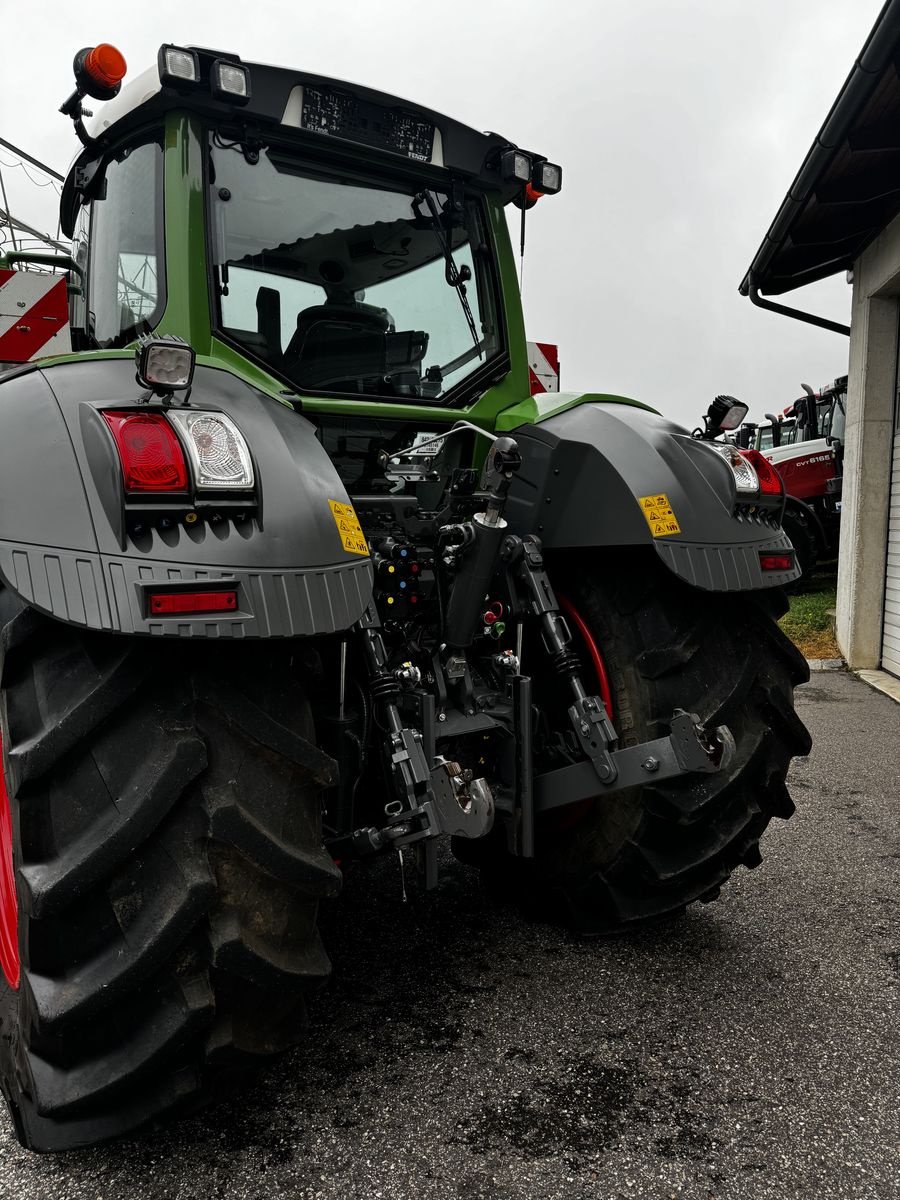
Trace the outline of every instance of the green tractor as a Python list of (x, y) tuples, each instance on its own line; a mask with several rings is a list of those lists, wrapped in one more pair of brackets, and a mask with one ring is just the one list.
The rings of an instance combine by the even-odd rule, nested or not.
[[(121, 91), (122, 56), (103, 45), (76, 56), (76, 89), (65, 105), (83, 145), (63, 188), (61, 223), (74, 251), (54, 264), (68, 276), (72, 351), (5, 371), (0, 384), (0, 965), (0, 1078), (20, 1142), (35, 1151), (66, 1150), (146, 1128), (216, 1097), (302, 1037), (306, 997), (331, 970), (317, 930), (318, 905), (339, 895), (343, 873), (386, 853), (402, 858), (411, 890), (437, 885), (440, 842), (485, 876), (491, 893), (589, 936), (627, 930), (713, 898), (737, 866), (756, 867), (766, 824), (794, 810), (784, 782), (791, 757), (810, 749), (791, 697), (808, 668), (775, 623), (798, 567), (780, 523), (783, 504), (732, 446), (695, 439), (644, 404), (611, 394), (530, 394), (526, 342), (507, 216), (561, 190), (562, 170), (542, 156), (391, 95), (210, 50), (164, 45), (151, 69)], [(108, 101), (89, 119), (84, 97)]]

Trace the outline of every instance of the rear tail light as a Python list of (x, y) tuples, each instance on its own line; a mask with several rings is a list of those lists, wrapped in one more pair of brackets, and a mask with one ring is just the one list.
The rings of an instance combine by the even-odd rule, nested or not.
[(107, 412), (102, 413), (115, 441), (122, 466), (126, 494), (186, 493), (189, 488), (187, 465), (180, 441), (164, 415), (159, 412)]
[(200, 411), (178, 410), (169, 414), (181, 432), (193, 467), (196, 486), (200, 489), (211, 489), (249, 491), (254, 487), (254, 474), (252, 461), (246, 441), (232, 420), (223, 414)]
[(222, 612), (232, 612), (237, 610), (237, 593), (235, 589), (212, 591), (150, 592), (148, 599), (148, 610), (150, 615), (171, 615)]
[(783, 482), (779, 474), (765, 456), (758, 449), (744, 449), (739, 452), (752, 464), (759, 481), (760, 494), (781, 496), (783, 490)]
[(729, 443), (707, 442), (709, 448), (719, 454), (730, 466), (734, 478), (736, 490), (740, 495), (755, 494), (759, 491), (759, 482), (756, 472), (748, 459), (733, 445)]
[(794, 558), (792, 553), (760, 553), (759, 557), (760, 567), (762, 571), (785, 571), (794, 569)]

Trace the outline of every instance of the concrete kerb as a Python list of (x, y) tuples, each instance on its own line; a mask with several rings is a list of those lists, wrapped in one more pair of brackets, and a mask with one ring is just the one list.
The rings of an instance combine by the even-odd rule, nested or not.
[(871, 687), (892, 699), (900, 704), (900, 678), (882, 670), (861, 669), (855, 672), (858, 677)]

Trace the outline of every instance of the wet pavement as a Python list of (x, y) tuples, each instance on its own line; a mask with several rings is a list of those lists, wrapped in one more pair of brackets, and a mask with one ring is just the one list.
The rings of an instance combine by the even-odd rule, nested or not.
[(189, 1200), (416, 1199), (564, 1200), (769, 1200), (895, 1200), (900, 1194), (900, 789), (897, 784), (900, 707), (847, 674), (826, 672), (798, 692), (798, 705), (816, 740), (811, 759), (796, 761), (791, 777), (798, 812), (789, 823), (775, 822), (763, 843), (764, 866), (737, 874), (718, 902), (628, 939), (584, 943), (494, 904), (469, 869), (448, 862), (438, 896), (404, 905), (394, 862), (352, 880), (323, 923), (336, 970), (331, 986), (314, 1002), (311, 1044), (273, 1069), (253, 1091), (154, 1137), (51, 1159), (21, 1151), (0, 1117), (0, 1198), (22, 1200)]

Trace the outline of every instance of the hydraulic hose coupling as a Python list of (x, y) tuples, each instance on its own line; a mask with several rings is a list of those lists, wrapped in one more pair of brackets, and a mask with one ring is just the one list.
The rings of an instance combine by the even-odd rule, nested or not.
[(487, 454), (481, 482), (482, 490), (488, 493), (487, 508), (473, 516), (474, 538), (462, 561), (454, 582), (446, 614), (446, 638), (449, 645), (460, 648), (470, 646), (477, 631), (483, 628), (482, 614), (483, 600), (496, 569), (501, 545), (507, 526), (502, 516), (511, 482), (522, 461), (516, 441), (509, 436), (495, 438)]

